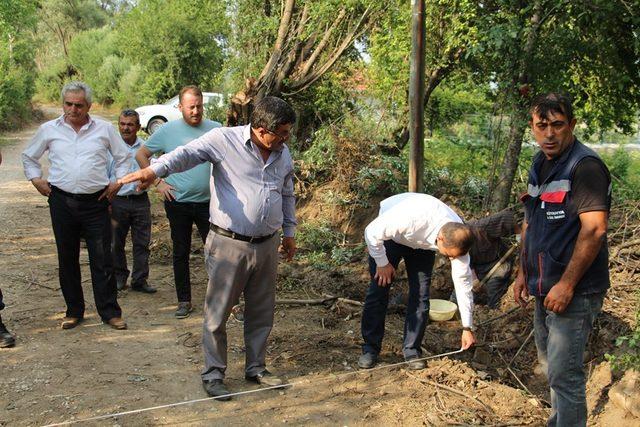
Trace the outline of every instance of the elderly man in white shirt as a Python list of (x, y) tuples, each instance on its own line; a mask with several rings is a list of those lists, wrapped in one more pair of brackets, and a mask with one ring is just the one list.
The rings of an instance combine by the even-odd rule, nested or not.
[[(118, 184), (109, 181), (108, 166), (112, 157), (115, 161), (116, 178), (123, 177), (128, 171), (129, 152), (112, 124), (90, 117), (88, 113), (91, 106), (91, 88), (82, 82), (70, 82), (62, 88), (63, 115), (40, 126), (30, 145), (23, 151), (22, 158), (25, 175), (39, 192), (48, 199), (58, 255), (60, 285), (67, 307), (66, 314), (61, 324), (62, 329), (71, 329), (78, 325), (84, 316), (85, 307), (79, 262), (80, 240), (82, 236), (86, 240), (96, 308), (103, 322), (116, 329), (126, 329), (117, 300), (116, 282), (114, 277), (110, 250), (111, 234), (109, 211), (109, 201), (119, 189)], [(39, 160), (47, 150), (50, 164), (48, 178), (44, 180)]]
[(429, 195), (414, 193), (404, 193), (387, 198), (380, 203), (379, 216), (366, 227), (365, 238), (368, 247), (371, 282), (365, 298), (361, 327), (364, 343), (358, 365), (365, 370), (376, 365), (383, 339), (385, 319), (389, 296), (389, 288), (400, 260), (404, 259), (409, 281), (409, 295), (404, 330), (403, 354), (409, 369), (422, 369), (425, 365), (422, 357), (421, 344), (428, 319), (430, 281), (436, 250), (451, 259), (452, 275), (460, 311), (463, 328), (461, 339), (461, 349), (467, 349), (474, 344), (473, 319), (472, 276), (468, 252), (473, 242), (473, 238), (469, 228), (452, 209), (436, 198)]

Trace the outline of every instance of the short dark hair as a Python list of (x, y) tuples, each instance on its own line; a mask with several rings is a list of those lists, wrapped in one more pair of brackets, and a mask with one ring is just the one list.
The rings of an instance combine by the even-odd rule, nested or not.
[(181, 104), (183, 97), (183, 95), (188, 92), (193, 94), (202, 98), (203, 94), (201, 90), (198, 86), (194, 85), (187, 85), (180, 90), (179, 95), (179, 101)]
[(250, 118), (252, 128), (262, 128), (275, 132), (278, 126), (286, 124), (294, 124), (296, 121), (296, 114), (292, 107), (285, 101), (275, 96), (266, 96), (256, 104)]
[(140, 124), (139, 114), (134, 110), (132, 109), (125, 109), (121, 111), (120, 116), (127, 117), (135, 117), (137, 121), (138, 124)]
[(536, 114), (542, 118), (549, 119), (549, 113), (559, 113), (565, 116), (570, 123), (574, 119), (572, 101), (568, 96), (558, 93), (550, 92), (551, 93), (542, 94), (535, 97), (531, 103), (530, 112), (531, 115)]
[(469, 226), (465, 224), (457, 222), (448, 222), (443, 225), (441, 229), (442, 243), (445, 248), (459, 248), (464, 254), (468, 253), (474, 242), (473, 234)]

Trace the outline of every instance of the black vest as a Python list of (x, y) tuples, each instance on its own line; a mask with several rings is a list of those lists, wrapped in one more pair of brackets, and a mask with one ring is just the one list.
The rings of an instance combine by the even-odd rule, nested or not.
[[(529, 291), (531, 295), (542, 297), (558, 282), (571, 258), (581, 225), (577, 209), (572, 199), (571, 182), (577, 164), (586, 157), (593, 157), (601, 161), (597, 154), (576, 139), (570, 148), (564, 152), (543, 183), (539, 181), (538, 175), (545, 155), (540, 151), (534, 159), (532, 168), (529, 173), (528, 190), (522, 199), (528, 214), (522, 261), (521, 261)], [(596, 257), (575, 288), (575, 294), (585, 294), (604, 292), (610, 286), (608, 266), (608, 247), (605, 239)], [(609, 179), (608, 207), (610, 207), (611, 186)]]

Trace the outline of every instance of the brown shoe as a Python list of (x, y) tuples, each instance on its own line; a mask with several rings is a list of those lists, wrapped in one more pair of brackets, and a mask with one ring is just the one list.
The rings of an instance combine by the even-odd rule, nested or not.
[(82, 319), (81, 318), (71, 317), (64, 317), (62, 320), (61, 324), (61, 328), (64, 329), (71, 329), (76, 327), (80, 323)]
[(127, 329), (127, 325), (125, 321), (120, 317), (115, 317), (110, 319), (106, 322), (103, 322), (109, 325), (113, 328), (119, 330), (123, 330)]

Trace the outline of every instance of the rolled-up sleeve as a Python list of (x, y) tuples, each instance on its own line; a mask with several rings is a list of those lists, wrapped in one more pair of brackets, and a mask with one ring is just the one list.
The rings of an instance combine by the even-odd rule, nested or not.
[(38, 130), (27, 148), (22, 152), (22, 160), (24, 172), (27, 179), (29, 180), (42, 177), (42, 169), (39, 160), (48, 148), (49, 142), (45, 130), (42, 125)]
[(451, 273), (456, 295), (456, 297), (463, 327), (473, 327), (473, 303), (472, 280), (472, 272), (470, 266), (470, 256), (467, 254), (451, 260)]

